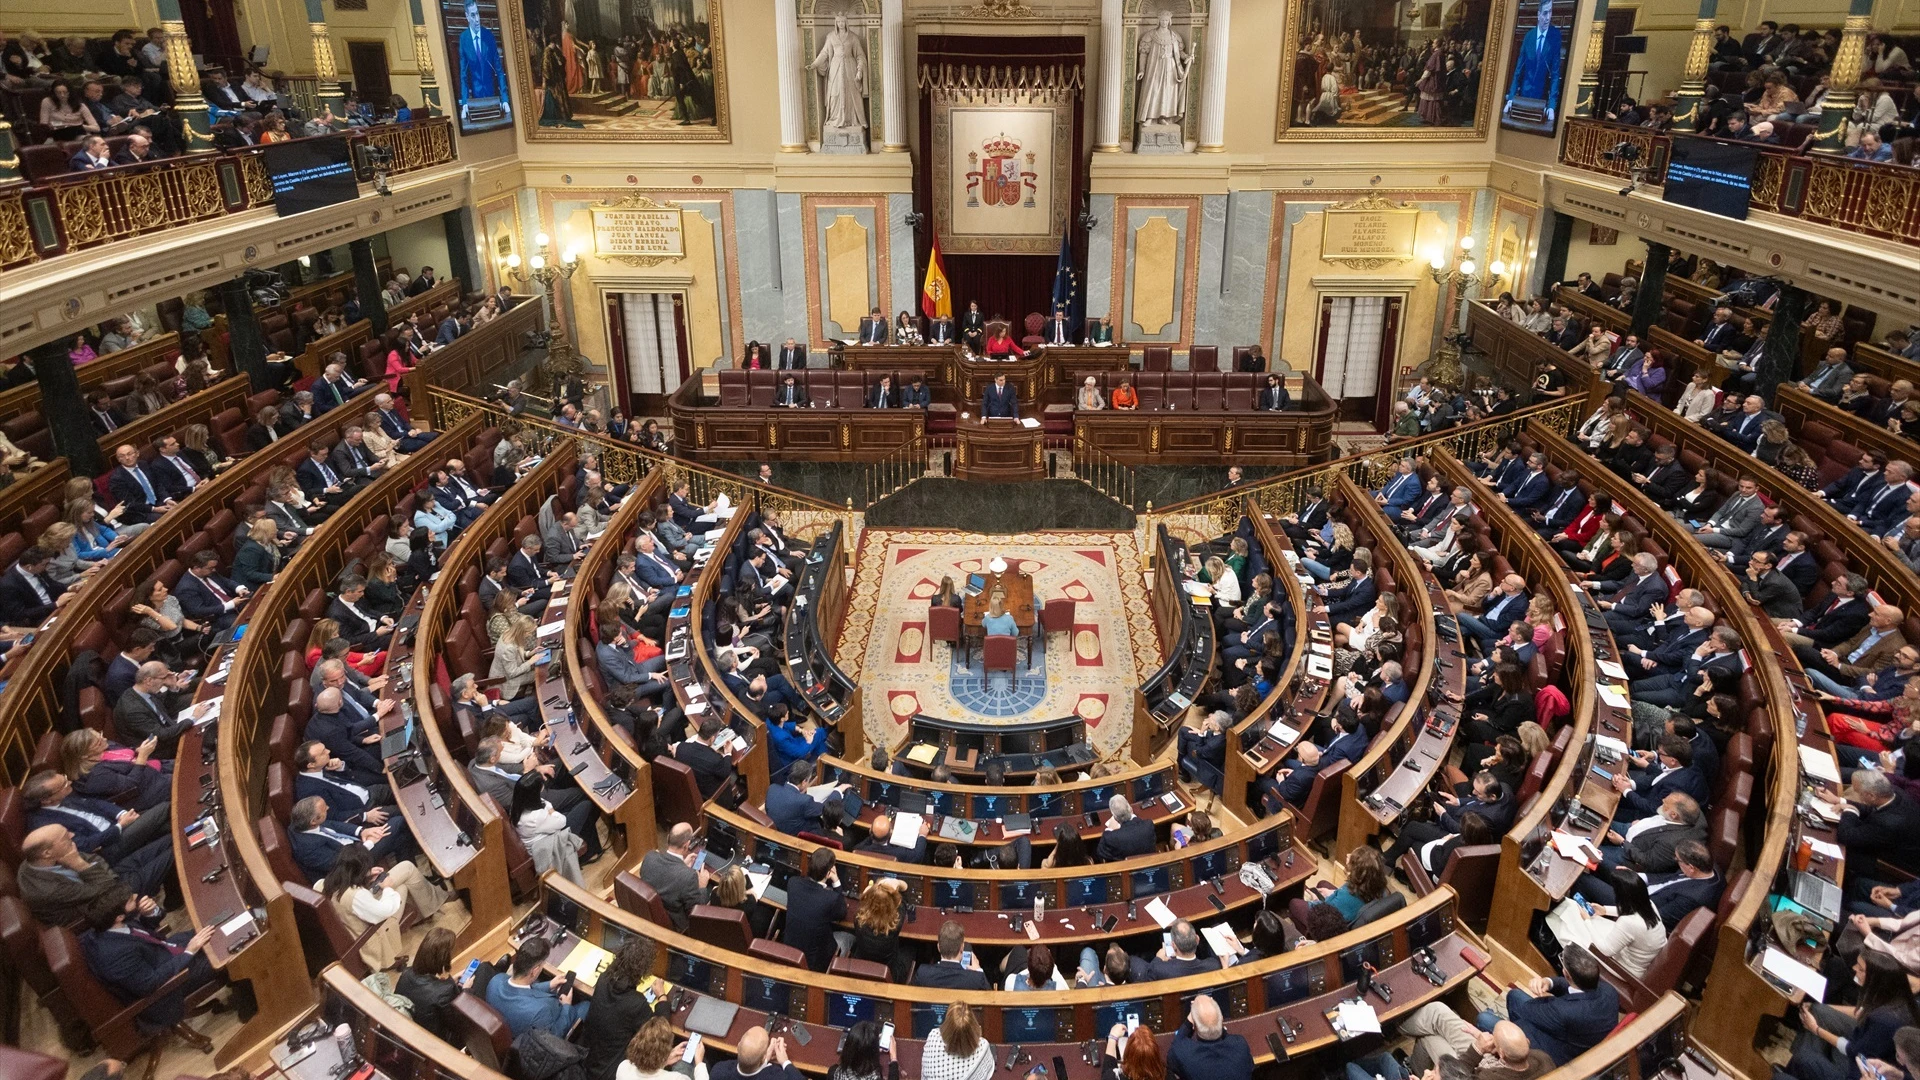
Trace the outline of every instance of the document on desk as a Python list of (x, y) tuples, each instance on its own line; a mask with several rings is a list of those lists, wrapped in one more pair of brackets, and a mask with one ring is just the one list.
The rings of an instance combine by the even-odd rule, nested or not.
[(1625, 669), (1612, 660), (1597, 660), (1598, 669), (1607, 677), (1618, 680), (1623, 680), (1628, 677)]
[(540, 625), (537, 629), (537, 637), (545, 638), (563, 631), (565, 627), (565, 620), (563, 619)]
[(1631, 707), (1631, 702), (1628, 696), (1620, 687), (1604, 682), (1598, 682), (1597, 685), (1603, 700), (1610, 706), (1614, 708), (1626, 709)]
[(1814, 1001), (1823, 1001), (1827, 980), (1817, 970), (1799, 961), (1780, 949), (1769, 947), (1764, 953), (1761, 972), (1790, 988), (1802, 990)]
[(1021, 427), (1030, 429), (1040, 427), (1041, 423), (1038, 419), (1030, 417), (1020, 418)]
[(1161, 897), (1156, 896), (1146, 905), (1145, 910), (1163, 930), (1170, 927), (1176, 922), (1177, 918)]
[(1802, 771), (1811, 777), (1838, 785), (1841, 781), (1834, 754), (1830, 751), (1802, 745), (1798, 749)]
[(924, 819), (919, 813), (897, 812), (894, 818), (894, 826), (888, 841), (890, 845), (911, 848), (915, 848), (921, 836), (921, 829)]
[(1364, 1033), (1378, 1033), (1382, 1031), (1377, 1013), (1370, 1004), (1359, 1000), (1346, 1000), (1338, 1004), (1338, 1018), (1341, 1026), (1348, 1037)]

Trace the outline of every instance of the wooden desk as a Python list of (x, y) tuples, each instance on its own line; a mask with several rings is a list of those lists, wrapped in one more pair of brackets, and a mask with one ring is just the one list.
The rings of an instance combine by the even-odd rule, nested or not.
[[(444, 797), (433, 786), (434, 765), (423, 752), (421, 769), (396, 773), (394, 758), (384, 762), (384, 771), (400, 814), (434, 869), (443, 878), (452, 880), (474, 860), (476, 849), (462, 836), (478, 835), (478, 822), (470, 822), (464, 830)], [(397, 633), (387, 646), (380, 697), (395, 702), (377, 721), (383, 736), (415, 720), (411, 691), (414, 647), (413, 634), (406, 635), (403, 643)], [(428, 587), (417, 588), (402, 613), (402, 620), (411, 615), (417, 621), (426, 606)], [(424, 732), (417, 736), (424, 745)]]
[(1031, 633), (1036, 620), (1032, 575), (1016, 570), (1010, 570), (1007, 574), (986, 574), (986, 585), (977, 593), (964, 599), (963, 625), (970, 635), (978, 636), (989, 608), (992, 595), (996, 590), (1004, 592), (1004, 609), (1013, 616), (1022, 636)]
[(1027, 427), (1015, 420), (988, 421), (976, 419), (957, 424), (953, 474), (957, 479), (1009, 482), (1035, 480), (1045, 477), (1044, 429), (1040, 426)]
[(830, 366), (871, 374), (876, 382), (879, 374), (923, 372), (930, 387), (950, 389), (956, 388), (962, 349), (957, 345), (885, 346), (860, 345), (848, 345), (829, 348)]
[[(182, 734), (178, 742), (172, 784), (172, 820), (181, 826), (171, 830), (177, 870), (188, 912), (194, 927), (219, 926), (257, 905), (243, 886), (246, 868), (230, 855), (229, 830), (233, 827), (221, 802), (213, 753), (219, 720), (195, 725)], [(235, 642), (222, 644), (208, 663), (207, 674), (194, 693), (193, 708), (219, 710), (226, 676), (236, 653)], [(206, 954), (215, 969), (226, 970), (244, 948), (261, 938), (262, 928), (251, 919), (232, 933), (217, 931), (208, 942)], [(184, 825), (205, 814), (217, 824), (221, 837), (196, 847), (188, 847), (183, 834)], [(257, 602), (250, 602), (237, 621), (244, 624)], [(249, 977), (238, 970), (229, 973), (235, 978)]]

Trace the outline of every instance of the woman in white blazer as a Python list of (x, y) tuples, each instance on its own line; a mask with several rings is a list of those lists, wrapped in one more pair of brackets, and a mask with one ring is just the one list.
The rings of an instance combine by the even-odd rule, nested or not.
[(1613, 906), (1594, 905), (1594, 914), (1581, 913), (1590, 932), (1594, 951), (1604, 955), (1636, 979), (1642, 979), (1666, 941), (1667, 933), (1659, 914), (1652, 904), (1646, 884), (1636, 873), (1624, 867), (1616, 867), (1610, 878), (1616, 896)]

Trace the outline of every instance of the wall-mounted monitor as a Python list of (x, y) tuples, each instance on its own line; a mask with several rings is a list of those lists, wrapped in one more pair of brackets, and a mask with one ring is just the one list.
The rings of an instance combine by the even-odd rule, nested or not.
[(276, 211), (283, 217), (357, 199), (359, 195), (358, 181), (352, 163), (351, 148), (344, 136), (326, 136), (268, 144), (262, 148), (262, 164), (273, 187)]
[(1709, 138), (1675, 135), (1672, 141), (1663, 194), (1664, 201), (1740, 220), (1748, 217), (1753, 174), (1758, 158), (1758, 149), (1752, 145)]

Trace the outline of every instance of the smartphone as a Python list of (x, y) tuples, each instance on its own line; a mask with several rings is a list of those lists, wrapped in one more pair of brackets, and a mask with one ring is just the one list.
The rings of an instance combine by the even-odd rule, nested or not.
[(477, 958), (470, 961), (465, 971), (461, 977), (460, 981), (463, 986), (470, 986), (471, 981), (481, 967), (481, 961)]
[(787, 1034), (791, 1035), (797, 1044), (805, 1046), (811, 1042), (812, 1036), (803, 1025), (790, 1023), (786, 1027)]
[(1589, 916), (1595, 913), (1594, 906), (1579, 893), (1575, 893), (1572, 897), (1575, 903), (1583, 909)]
[(703, 848), (697, 852), (693, 868), (696, 873), (700, 872), (704, 867), (709, 852)]
[(960, 961), (963, 967), (971, 968), (973, 964), (973, 953), (970, 948), (963, 951)]
[(1052, 1061), (1058, 1080), (1068, 1080), (1068, 1073), (1064, 1058), (1058, 1055), (1052, 1056)]
[(1887, 1080), (1887, 1076), (1864, 1055), (1856, 1055), (1855, 1061), (1862, 1074), (1880, 1080)]
[(1138, 1013), (1128, 1013), (1125, 1019), (1126, 1033), (1130, 1037), (1139, 1026), (1140, 1022)]
[(1287, 1061), (1289, 1056), (1285, 1047), (1279, 1036), (1276, 1032), (1267, 1032), (1266, 1037), (1267, 1044), (1275, 1059), (1276, 1063)]
[(1170, 932), (1163, 932), (1162, 937), (1163, 948), (1171, 955), (1173, 951), (1173, 940)]
[(687, 1044), (681, 1059), (682, 1063), (691, 1064), (695, 1061), (695, 1055), (701, 1044), (702, 1036), (699, 1032), (689, 1033)]
[(891, 1052), (895, 1026), (893, 1022), (889, 1021), (885, 1023), (882, 1029), (879, 1040), (880, 1049), (884, 1052)]
[(1225, 913), (1226, 906), (1217, 894), (1209, 893), (1206, 898), (1212, 908), (1219, 913)]

